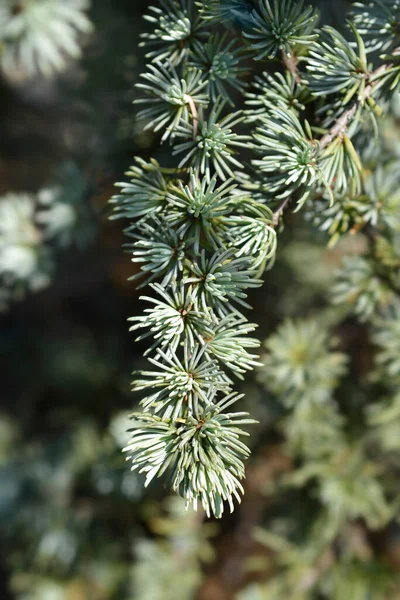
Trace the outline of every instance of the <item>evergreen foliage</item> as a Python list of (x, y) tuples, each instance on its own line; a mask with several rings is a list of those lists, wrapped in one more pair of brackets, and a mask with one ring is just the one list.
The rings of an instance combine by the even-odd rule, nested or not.
[[(94, 215), (90, 207), (80, 202), (84, 190), (75, 169), (70, 166), (59, 174), (58, 181), (51, 187), (39, 190), (36, 194), (30, 193), (10, 193), (0, 197), (0, 312), (6, 311), (12, 303), (23, 298), (27, 293), (41, 290), (48, 286), (53, 274), (58, 255), (68, 247), (76, 246), (83, 249), (93, 237)], [(64, 188), (66, 178), (72, 175), (76, 178), (77, 187), (71, 191)]]
[[(88, 255), (86, 269), (73, 254), (90, 240), (96, 215), (87, 202), (95, 184), (104, 202), (102, 174), (130, 161), (132, 144), (117, 117), (110, 119), (99, 168), (95, 147), (104, 145), (89, 130), (88, 156), (80, 158), (83, 173), (67, 162), (65, 172), (39, 184), (21, 169), (12, 144), (8, 164), (2, 152), (19, 134), (29, 150), (31, 141), (19, 112), (2, 127), (0, 216), (0, 309), (9, 310), (16, 299), (28, 298), (8, 315), (0, 345), (7, 359), (0, 426), (0, 532), (5, 541), (5, 578), (17, 600), (125, 599), (350, 600), (399, 600), (400, 338), (400, 109), (400, 3), (396, 0), (354, 1), (345, 19), (342, 2), (279, 0), (162, 0), (155, 6), (139, 5), (145, 13), (144, 58), (125, 52), (118, 70), (112, 52), (121, 13), (137, 15), (139, 2), (93, 2), (90, 19), (113, 15), (94, 40), (97, 57), (91, 66), (76, 64), (91, 28), (85, 0), (6, 0), (0, 4), (0, 58), (5, 98), (20, 99), (25, 111), (34, 97), (34, 124), (40, 131), (38, 104), (59, 94), (64, 108), (70, 83), (79, 90), (79, 104), (100, 95), (100, 120), (115, 108), (114, 72), (121, 72), (123, 90), (137, 76), (134, 98), (135, 161), (112, 201), (113, 216), (127, 222), (125, 248), (135, 286), (126, 287), (116, 236), (120, 221)], [(129, 373), (132, 349), (129, 332), (124, 339), (117, 325), (131, 301), (139, 312), (129, 320), (138, 353), (132, 386), (138, 401), (128, 433), (126, 412), (113, 412), (130, 403)], [(74, 152), (75, 128), (69, 123), (51, 134), (65, 142), (68, 157)], [(48, 286), (56, 271), (69, 265), (71, 273), (38, 298), (27, 294)], [(98, 86), (77, 84), (92, 77), (97, 68)], [(15, 166), (17, 185), (7, 188), (7, 178)], [(110, 134), (124, 146), (114, 157)], [(106, 82), (114, 89), (110, 100), (101, 94)], [(183, 498), (165, 498), (162, 484)], [(227, 508), (235, 514), (216, 524)], [(127, 22), (127, 38), (138, 24)], [(60, 343), (58, 326), (67, 332)]]
[[(349, 306), (361, 320), (374, 321), (378, 313), (389, 310), (400, 284), (392, 269), (397, 254), (398, 171), (387, 161), (368, 173), (362, 164), (368, 157), (363, 139), (379, 134), (379, 120), (400, 77), (396, 46), (398, 10), (397, 2), (355, 2), (345, 33), (327, 25), (318, 30), (318, 11), (293, 0), (218, 1), (165, 0), (148, 12), (152, 31), (143, 34), (144, 44), (156, 47), (146, 57), (153, 59), (138, 86), (148, 97), (138, 117), (172, 146), (172, 158), (167, 167), (140, 159), (128, 174), (132, 179), (113, 200), (115, 216), (129, 218), (128, 236), (135, 240), (128, 248), (156, 295), (143, 297), (152, 306), (134, 319), (132, 330), (145, 330), (138, 339), (152, 338), (150, 361), (155, 369), (138, 374), (133, 387), (150, 393), (141, 401), (144, 413), (133, 415), (133, 433), (128, 449), (133, 468), (146, 473), (146, 483), (165, 473), (172, 487), (196, 507), (201, 501), (207, 513), (220, 517), (226, 500), (233, 511), (233, 498), (240, 500), (243, 462), (249, 451), (238, 439), (243, 433), (235, 426), (252, 422), (240, 413), (224, 414), (226, 403), (238, 401), (229, 372), (241, 377), (258, 364), (258, 357), (246, 351), (257, 346), (257, 341), (246, 336), (256, 327), (247, 321), (247, 290), (258, 287), (264, 271), (273, 265), (284, 211), (299, 211), (318, 228), (329, 233), (331, 246), (348, 233), (365, 232), (368, 248), (364, 256), (346, 256), (331, 293), (333, 304)], [(331, 349), (330, 334), (320, 321), (285, 322), (266, 343), (267, 354), (259, 378), (279, 398), (287, 414), (283, 421), (290, 450), (308, 459), (291, 480), (302, 487), (311, 479), (319, 482), (318, 494), (328, 514), (334, 536), (344, 521), (362, 518), (372, 527), (384, 522), (390, 513), (375, 472), (367, 467), (364, 444), (350, 440), (332, 392), (346, 372), (347, 356)], [(378, 362), (392, 374), (398, 367), (394, 329), (381, 324), (375, 339), (385, 348)], [(257, 74), (258, 64), (276, 71)], [(244, 95), (247, 110), (240, 108)], [(252, 83), (246, 75), (255, 71)], [(377, 57), (375, 50), (388, 53)]]
[(90, 4), (90, 0), (70, 0), (66, 3), (62, 0), (4, 0), (0, 8), (0, 38), (1, 42), (0, 59), (2, 69), (12, 77), (16, 76), (15, 71), (21, 70), (31, 77), (38, 73), (48, 77), (66, 68), (68, 59), (78, 59), (81, 55), (80, 38), (91, 33), (92, 25), (86, 13)]

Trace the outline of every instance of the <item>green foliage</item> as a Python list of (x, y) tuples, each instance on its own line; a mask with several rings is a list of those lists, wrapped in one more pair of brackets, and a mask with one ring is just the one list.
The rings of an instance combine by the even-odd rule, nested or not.
[[(3, 108), (10, 120), (3, 127), (1, 166), (3, 190), (12, 170), (18, 190), (0, 198), (0, 294), (5, 308), (28, 291), (48, 286), (62, 250), (65, 256), (54, 289), (17, 307), (7, 320), (0, 346), (7, 359), (3, 395), (6, 414), (0, 414), (0, 525), (11, 592), (17, 599), (80, 598), (156, 600), (225, 598), (287, 600), (398, 600), (400, 588), (398, 573), (400, 412), (400, 291), (399, 2), (382, 0), (352, 3), (346, 27), (344, 1), (303, 3), (292, 0), (163, 0), (149, 10), (147, 0), (94, 2), (91, 18), (105, 20), (83, 65), (74, 64), (90, 32), (85, 1), (9, 0), (0, 6)], [(18, 158), (20, 145), (2, 160), (11, 138), (23, 136), (23, 153), (36, 151), (44, 168), (40, 142), (43, 124), (39, 104), (50, 110), (58, 95), (72, 121), (53, 128), (52, 136), (80, 159), (102, 193), (103, 176), (127, 164), (133, 153), (140, 153), (112, 201), (114, 225), (81, 264), (74, 247), (84, 247), (96, 216), (83, 199), (94, 192), (79, 183), (79, 203), (71, 189), (80, 178), (73, 172), (34, 193), (40, 173), (29, 176)], [(135, 35), (137, 13), (148, 11), (143, 42), (146, 60), (131, 47), (117, 62), (114, 49)], [(124, 268), (113, 244), (123, 217), (128, 259), (134, 284), (146, 288), (140, 300), (133, 286), (126, 287)], [(77, 88), (83, 112), (107, 122), (107, 135), (100, 138), (77, 117), (70, 99)], [(113, 406), (129, 404), (129, 376), (123, 366), (135, 360), (132, 388), (138, 398), (129, 434), (126, 410), (113, 415)], [(121, 314), (132, 310), (132, 333), (140, 342), (133, 358), (130, 337), (121, 339)], [(133, 122), (116, 123), (127, 97), (134, 99)], [(27, 107), (35, 103), (33, 137), (24, 133)], [(226, 515), (241, 500), (243, 505), (220, 526), (203, 520)], [(162, 483), (183, 497), (163, 501)], [(214, 555), (208, 537), (218, 529), (213, 565), (203, 565)], [(71, 65), (59, 82), (42, 79)], [(69, 341), (55, 342), (59, 322)], [(122, 136), (120, 151), (109, 140)], [(255, 330), (268, 337), (261, 346)], [(94, 62), (99, 82), (92, 82)], [(132, 473), (124, 465), (123, 447)]]
[(156, 217), (154, 217), (150, 220), (143, 220), (137, 228), (132, 233), (127, 231), (127, 235), (137, 240), (132, 244), (125, 245), (133, 255), (132, 262), (137, 263), (141, 263), (141, 271), (130, 278), (133, 279), (141, 278), (144, 272), (150, 275), (137, 287), (142, 287), (149, 283), (158, 277), (163, 276), (161, 284), (166, 287), (172, 280), (176, 280), (183, 269), (183, 263), (185, 256), (185, 245), (174, 230), (170, 228)]
[(352, 18), (360, 33), (364, 38), (366, 42), (366, 47), (370, 52), (377, 51), (386, 52), (399, 43), (400, 3), (396, 0), (371, 0), (373, 1), (354, 2), (352, 9)]
[(394, 394), (380, 400), (370, 406), (367, 414), (370, 437), (380, 452), (393, 455), (399, 451), (399, 442), (398, 431), (400, 412), (400, 397), (397, 391), (396, 377), (388, 381), (394, 385)]
[[(325, 239), (337, 253), (331, 260), (336, 268), (342, 260), (336, 279), (322, 266), (323, 282), (317, 283), (316, 254), (300, 268), (295, 256), (277, 258), (310, 284), (310, 291), (298, 299), (295, 287), (286, 305), (297, 318), (312, 302), (313, 293), (325, 307), (321, 315), (285, 321), (268, 339), (258, 380), (277, 400), (280, 419), (276, 426), (285, 438), (285, 450), (302, 464), (285, 481), (304, 490), (314, 486), (317, 500), (325, 509), (329, 525), (324, 544), (340, 535), (347, 522), (362, 518), (369, 528), (387, 523), (391, 516), (379, 469), (369, 462), (369, 437), (359, 440), (342, 409), (347, 399), (336, 402), (333, 394), (346, 376), (349, 362), (344, 352), (335, 351), (337, 327), (351, 313), (369, 325), (393, 303), (400, 286), (396, 269), (400, 264), (398, 209), (398, 152), (384, 142), (380, 119), (388, 110), (399, 75), (396, 43), (397, 1), (390, 8), (386, 2), (355, 3), (348, 29), (343, 34), (330, 25), (317, 30), (318, 11), (292, 0), (207, 0), (203, 2), (164, 0), (145, 17), (154, 25), (152, 33), (144, 34), (144, 44), (154, 48), (147, 56), (153, 59), (139, 86), (146, 94), (139, 117), (161, 142), (169, 141), (168, 168), (141, 159), (127, 174), (131, 179), (113, 199), (115, 216), (128, 218), (129, 253), (143, 276), (155, 296), (144, 296), (149, 307), (133, 319), (133, 331), (140, 330), (139, 340), (149, 339), (152, 369), (137, 374), (132, 387), (142, 392), (142, 413), (133, 415), (133, 436), (128, 448), (134, 469), (147, 474), (146, 483), (161, 475), (193, 506), (202, 503), (208, 514), (221, 517), (225, 500), (230, 504), (242, 493), (243, 462), (250, 451), (241, 443), (235, 426), (252, 422), (240, 414), (223, 416), (223, 398), (236, 399), (231, 376), (239, 378), (258, 365), (257, 340), (248, 336), (257, 328), (247, 320), (250, 290), (260, 287), (262, 276), (275, 262), (278, 237), (284, 229), (286, 211), (300, 212), (310, 224), (297, 248), (311, 247), (313, 239)], [(380, 360), (382, 368), (396, 370), (395, 343)], [(356, 251), (345, 250), (349, 233), (355, 235)], [(371, 53), (376, 48), (389, 54), (378, 56)], [(362, 403), (360, 391), (353, 403)], [(255, 61), (265, 61), (260, 71)], [(271, 314), (282, 316), (276, 306)]]
[(229, 87), (242, 93), (246, 85), (241, 79), (246, 73), (247, 69), (241, 65), (241, 58), (243, 53), (243, 49), (235, 46), (235, 41), (229, 39), (226, 33), (222, 35), (216, 34), (211, 36), (205, 44), (195, 43), (193, 54), (190, 60), (190, 65), (204, 73), (208, 83), (208, 94), (212, 102), (216, 102), (219, 96), (228, 99), (229, 104), (234, 106), (234, 102), (229, 95)]
[(400, 381), (400, 339), (399, 335), (400, 329), (400, 308), (397, 302), (391, 306), (381, 317), (376, 320), (376, 328), (374, 334), (373, 341), (379, 348), (379, 352), (377, 356), (377, 362), (384, 370), (386, 381), (396, 384)]
[(195, 305), (193, 287), (186, 288), (183, 284), (178, 288), (174, 283), (169, 293), (159, 284), (150, 284), (153, 290), (159, 294), (160, 299), (149, 297), (140, 297), (155, 305), (154, 307), (146, 309), (144, 316), (133, 317), (129, 320), (138, 322), (131, 327), (132, 331), (144, 327), (151, 330), (137, 338), (138, 341), (147, 337), (151, 336), (156, 340), (149, 351), (160, 345), (161, 347), (169, 346), (171, 350), (175, 351), (182, 339), (188, 340), (192, 347), (198, 342), (204, 341), (204, 337), (212, 335), (210, 327), (211, 319), (204, 313), (198, 310)]
[(349, 137), (344, 133), (342, 138), (336, 138), (325, 150), (321, 156), (321, 170), (325, 181), (329, 182), (330, 186), (336, 192), (340, 193), (346, 191), (350, 188), (354, 195), (360, 194), (361, 188), (361, 176), (362, 166), (357, 153)]
[(183, 78), (179, 78), (176, 69), (169, 63), (148, 66), (149, 72), (142, 75), (146, 82), (135, 85), (144, 91), (150, 98), (136, 99), (135, 102), (150, 105), (140, 111), (137, 118), (148, 121), (147, 128), (152, 128), (156, 131), (165, 128), (162, 141), (170, 135), (174, 135), (176, 128), (183, 120), (186, 124), (189, 120), (190, 110), (190, 102), (200, 105), (207, 104), (207, 96), (201, 93), (207, 82), (201, 80), (201, 73), (195, 70), (188, 71)]
[(290, 405), (296, 404), (300, 398), (310, 402), (317, 400), (319, 402), (324, 401), (345, 371), (346, 358), (344, 354), (330, 351), (331, 342), (326, 332), (317, 321), (292, 322), (288, 320), (278, 328), (277, 332), (266, 341), (265, 346), (268, 352), (263, 362), (264, 366), (261, 377), (268, 383), (268, 387), (276, 393), (281, 395), (285, 404)]
[(113, 218), (125, 217), (133, 219), (150, 214), (154, 215), (163, 209), (165, 206), (169, 187), (168, 182), (156, 161), (146, 162), (140, 158), (136, 158), (138, 166), (131, 167), (127, 174), (131, 179), (130, 183), (120, 183), (115, 185), (122, 188), (121, 195), (114, 196), (111, 202), (116, 204), (115, 210), (116, 214)]
[(267, 114), (261, 125), (257, 128), (254, 135), (255, 147), (258, 154), (262, 155), (261, 159), (253, 160), (253, 164), (261, 171), (270, 175), (268, 182), (268, 192), (279, 199), (292, 196), (299, 189), (302, 196), (297, 200), (300, 207), (316, 188), (325, 183), (317, 161), (318, 149), (307, 134), (299, 120), (292, 111), (276, 108), (273, 118)]
[(331, 239), (328, 245), (333, 246), (347, 233), (354, 234), (368, 226), (377, 227), (381, 229), (388, 228), (395, 231), (399, 230), (399, 224), (397, 219), (399, 202), (398, 183), (399, 175), (397, 163), (384, 166), (380, 165), (371, 173), (363, 173), (362, 181), (357, 177), (357, 182), (363, 187), (358, 194), (353, 184), (352, 190), (336, 195), (334, 205), (327, 206), (328, 197), (325, 193), (321, 200), (315, 200), (307, 204), (308, 212), (307, 217), (322, 231), (327, 231)]
[(218, 174), (221, 180), (225, 181), (229, 177), (235, 177), (232, 168), (242, 169), (243, 165), (234, 157), (234, 147), (245, 147), (246, 142), (250, 139), (248, 135), (241, 135), (234, 132), (231, 128), (243, 121), (243, 116), (241, 112), (232, 113), (219, 118), (224, 105), (223, 100), (213, 106), (207, 119), (200, 108), (199, 116), (196, 131), (191, 124), (182, 122), (177, 134), (185, 140), (175, 146), (173, 154), (186, 154), (177, 166), (181, 168), (189, 162), (196, 171), (206, 176), (208, 182), (211, 178), (211, 170)]
[(7, 306), (9, 297), (17, 294), (18, 287), (22, 286), (22, 291), (25, 287), (35, 290), (46, 286), (49, 282), (49, 269), (51, 265), (48, 249), (42, 246), (40, 230), (36, 222), (35, 199), (28, 196), (16, 196), (11, 195), (1, 198), (0, 203), (0, 274), (3, 282), (1, 303), (3, 311)]
[(378, 216), (378, 210), (368, 200), (365, 196), (355, 196), (345, 193), (336, 196), (334, 204), (330, 206), (326, 206), (326, 197), (319, 201), (315, 201), (309, 204), (310, 211), (308, 216), (317, 227), (322, 231), (326, 231), (330, 237), (329, 245), (334, 246), (343, 235), (347, 233), (356, 233), (358, 229), (362, 229), (367, 223), (371, 223), (375, 224)]
[(138, 469), (146, 474), (146, 487), (153, 478), (161, 475), (170, 467), (169, 476), (171, 487), (196, 509), (200, 500), (208, 516), (212, 513), (217, 517), (221, 517), (226, 500), (233, 512), (233, 497), (240, 502), (240, 494), (244, 492), (240, 482), (244, 475), (243, 460), (249, 456), (249, 449), (239, 439), (244, 433), (238, 426), (255, 422), (247, 417), (247, 413), (223, 413), (222, 411), (239, 398), (232, 394), (217, 402), (214, 400), (215, 390), (208, 397), (209, 404), (201, 411), (191, 411), (186, 419), (161, 419), (153, 415), (144, 413), (134, 415), (134, 427), (131, 440), (125, 450), (129, 452), (132, 462), (132, 470)]
[(375, 225), (380, 221), (390, 229), (397, 232), (400, 230), (399, 208), (400, 204), (399, 183), (399, 177), (398, 162), (392, 164), (384, 165), (378, 165), (376, 169), (366, 179), (364, 183), (365, 190), (369, 200), (368, 204), (370, 213), (367, 213), (365, 220)]
[(386, 306), (391, 299), (391, 292), (386, 283), (380, 279), (374, 271), (374, 263), (362, 257), (358, 256), (348, 256), (343, 259), (341, 268), (337, 273), (337, 280), (332, 290), (333, 298), (333, 302), (337, 304), (345, 303), (359, 316), (361, 320), (367, 320), (375, 313), (377, 309)]
[[(67, 247), (76, 246), (85, 247), (92, 237), (93, 215), (88, 206), (78, 204), (81, 200), (81, 189), (65, 190), (59, 185), (65, 177), (70, 177), (72, 170), (66, 169), (64, 173), (52, 187), (39, 190), (36, 194), (30, 193), (10, 193), (0, 198), (0, 312), (6, 311), (14, 301), (23, 299), (28, 291), (36, 292), (47, 287), (50, 283), (59, 252)], [(72, 168), (73, 176), (79, 176)]]
[[(334, 453), (314, 460), (310, 459), (290, 477), (290, 483), (297, 485), (303, 485), (309, 480), (316, 479), (318, 483), (318, 495), (322, 503), (326, 507), (329, 524), (327, 528), (328, 535), (336, 534), (339, 527), (348, 520), (365, 519), (370, 529), (376, 529), (385, 525), (391, 517), (391, 512), (383, 492), (379, 479), (379, 467), (368, 460), (359, 447), (355, 447), (344, 445)], [(331, 527), (333, 532), (328, 531)]]
[(311, 96), (309, 90), (304, 86), (298, 84), (294, 75), (287, 71), (284, 75), (280, 73), (272, 74), (265, 72), (260, 76), (256, 76), (252, 86), (255, 91), (248, 93), (246, 103), (253, 108), (246, 110), (249, 119), (262, 119), (267, 111), (272, 114), (278, 106), (284, 110), (292, 110), (296, 115), (305, 110), (305, 106), (311, 101)]
[(202, 234), (204, 233), (209, 246), (216, 251), (219, 247), (218, 225), (223, 217), (229, 213), (234, 204), (234, 198), (232, 194), (235, 188), (230, 180), (216, 189), (217, 181), (215, 177), (209, 182), (204, 177), (199, 185), (196, 179), (195, 173), (190, 171), (190, 184), (185, 186), (180, 182), (172, 188), (168, 198), (171, 210), (167, 217), (169, 224), (177, 227), (177, 232), (180, 238), (187, 237), (193, 241), (194, 251), (198, 254), (202, 240)]
[(217, 252), (207, 259), (203, 250), (199, 262), (191, 264), (189, 268), (192, 273), (184, 282), (195, 284), (198, 290), (197, 297), (197, 302), (201, 310), (206, 313), (210, 310), (209, 306), (214, 305), (213, 310), (222, 317), (238, 311), (234, 306), (238, 304), (245, 308), (251, 308), (244, 300), (247, 296), (244, 290), (259, 287), (263, 282), (254, 278), (254, 271), (245, 269), (250, 263), (247, 258), (243, 257), (234, 258), (236, 251), (231, 248), (222, 252)]
[(280, 51), (290, 55), (297, 45), (308, 45), (316, 36), (311, 33), (318, 17), (311, 7), (305, 8), (303, 0), (296, 2), (292, 0), (260, 0), (258, 10), (252, 12), (253, 27), (252, 32), (244, 34), (251, 40), (251, 47), (257, 53), (256, 60), (260, 60), (266, 57), (272, 60)]
[(250, 0), (209, 0), (205, 3), (201, 0), (195, 0), (196, 5), (202, 18), (210, 24), (218, 24), (222, 22), (226, 25), (234, 24), (242, 27), (247, 26), (252, 22), (251, 14), (253, 7)]
[(198, 17), (194, 11), (193, 0), (161, 0), (160, 7), (156, 6), (150, 7), (149, 14), (144, 18), (154, 26), (153, 32), (141, 34), (144, 41), (141, 45), (147, 47), (156, 47), (145, 56), (159, 63), (167, 59), (174, 65), (177, 65), (185, 59), (190, 51), (191, 46), (194, 40), (199, 39), (203, 39), (207, 36)]
[(357, 45), (357, 52), (353, 47), (340, 33), (330, 27), (324, 27), (323, 32), (323, 38), (314, 45), (310, 52), (310, 56), (307, 61), (307, 69), (309, 74), (307, 80), (308, 85), (312, 93), (316, 96), (324, 96), (335, 93), (343, 94), (342, 104), (346, 105), (355, 95), (362, 100), (368, 72), (368, 66), (366, 60), (365, 50), (362, 39), (354, 27), (353, 30)]
[(202, 564), (209, 561), (214, 555), (208, 538), (213, 534), (212, 527), (202, 527), (195, 512), (185, 510), (183, 501), (176, 498), (168, 498), (165, 503), (167, 511), (166, 515), (153, 514), (150, 524), (151, 529), (157, 536), (156, 540), (141, 539), (137, 549), (137, 560), (133, 572), (133, 595), (143, 600), (151, 600), (162, 597), (166, 600), (174, 600), (178, 597), (184, 600), (190, 600), (199, 588), (202, 580)]
[[(336, 561), (333, 551), (328, 547), (323, 548), (313, 546), (313, 540), (316, 532), (312, 530), (299, 542), (283, 536), (279, 533), (256, 530), (257, 540), (270, 552), (275, 552), (272, 565), (276, 574), (265, 584), (254, 584), (245, 589), (239, 596), (239, 600), (314, 600), (319, 599), (328, 600), (340, 600), (345, 597), (351, 600), (367, 600), (371, 598), (378, 600), (389, 600), (396, 591), (395, 571), (382, 561), (377, 561), (370, 557), (362, 554), (362, 550), (354, 547), (344, 539), (340, 539), (344, 555)], [(351, 532), (355, 541), (360, 535), (356, 525)]]
[(147, 379), (134, 379), (134, 390), (142, 390), (148, 388), (152, 391), (159, 390), (146, 397), (141, 403), (146, 411), (152, 406), (155, 414), (162, 413), (162, 418), (176, 421), (181, 413), (183, 403), (188, 405), (190, 413), (199, 418), (199, 401), (206, 405), (210, 396), (216, 391), (229, 392), (229, 386), (223, 373), (215, 360), (200, 361), (205, 349), (205, 345), (195, 354), (190, 355), (186, 345), (182, 362), (174, 353), (170, 357), (159, 349), (155, 359), (149, 359), (152, 364), (159, 369), (152, 371), (144, 371), (139, 374)]
[(249, 338), (247, 335), (255, 330), (258, 326), (248, 323), (246, 319), (242, 316), (230, 314), (219, 322), (213, 329), (212, 337), (207, 340), (206, 353), (217, 358), (224, 366), (234, 372), (237, 377), (243, 378), (242, 374), (260, 364), (257, 360), (259, 356), (248, 353), (247, 348), (257, 348), (261, 343), (255, 338)]
[(1, 66), (4, 72), (11, 77), (15, 76), (15, 70), (22, 69), (30, 77), (39, 74), (49, 77), (66, 68), (68, 64), (68, 59), (78, 59), (81, 55), (80, 36), (90, 34), (93, 28), (91, 23), (86, 14), (90, 4), (89, 0), (69, 0), (68, 4), (61, 0), (33, 0), (21, 2), (17, 0), (6, 0), (0, 9), (0, 39), (1, 43), (0, 56)]

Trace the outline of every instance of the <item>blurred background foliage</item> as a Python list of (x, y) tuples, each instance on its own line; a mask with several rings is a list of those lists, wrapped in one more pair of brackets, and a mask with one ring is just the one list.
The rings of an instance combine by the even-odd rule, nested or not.
[[(355, 231), (328, 249), (326, 226), (317, 233), (315, 212), (290, 215), (280, 236), (277, 263), (260, 290), (250, 296), (261, 340), (274, 333), (265, 346), (271, 351), (264, 367), (241, 384), (249, 411), (260, 421), (252, 435), (252, 456), (247, 467), (246, 492), (241, 507), (218, 523), (183, 508), (181, 499), (170, 498), (158, 481), (144, 491), (141, 476), (128, 470), (121, 450), (127, 441), (128, 416), (136, 402), (130, 391), (131, 371), (142, 367), (144, 345), (134, 343), (125, 320), (140, 311), (136, 286), (127, 280), (138, 269), (120, 249), (123, 241), (121, 222), (107, 221), (114, 181), (121, 181), (134, 155), (168, 161), (169, 148), (137, 124), (134, 86), (145, 63), (144, 52), (138, 45), (148, 0), (95, 0), (88, 14), (91, 21), (78, 29), (82, 57), (64, 56), (65, 64), (49, 77), (45, 66), (34, 70), (3, 60), (0, 81), (0, 298), (2, 397), (0, 416), (0, 599), (35, 600), (262, 600), (331, 598), (339, 600), (394, 600), (399, 597), (400, 529), (395, 518), (386, 526), (388, 508), (379, 494), (377, 464), (365, 461), (365, 449), (346, 441), (337, 448), (341, 417), (322, 404), (323, 414), (315, 415), (312, 404), (297, 402), (295, 416), (284, 417), (282, 405), (293, 405), (306, 384), (327, 397), (333, 394), (355, 429), (363, 426), (360, 406), (369, 405), (375, 445), (386, 444), (389, 464), (398, 448), (399, 397), (392, 399), (395, 382), (385, 387), (380, 376), (370, 374), (375, 351), (366, 331), (343, 302), (343, 285), (335, 284), (339, 308), (328, 305), (336, 269), (349, 254), (352, 291), (345, 285), (347, 296), (364, 299), (354, 310), (368, 319), (369, 303), (385, 302), (385, 293), (368, 273), (364, 238)], [(387, 148), (399, 160), (400, 109), (395, 103), (381, 131)], [(320, 1), (321, 21), (340, 27), (347, 3)], [(309, 542), (311, 526), (324, 529), (328, 520), (334, 531), (323, 532), (336, 538), (334, 550), (324, 551)], [(396, 338), (390, 339), (393, 328), (386, 323), (377, 326), (375, 343), (396, 357)], [(307, 381), (307, 361), (321, 361), (318, 381)], [(385, 413), (374, 410), (374, 402), (384, 394), (391, 396)], [(279, 370), (282, 359), (297, 383), (296, 389), (285, 389), (289, 373)], [(338, 343), (318, 327), (322, 322), (336, 328)], [(306, 468), (294, 470), (299, 455), (309, 452)], [(314, 475), (321, 474), (318, 485), (325, 504), (316, 502)], [(398, 479), (393, 478), (393, 498), (398, 494)], [(321, 454), (313, 453), (313, 438)]]

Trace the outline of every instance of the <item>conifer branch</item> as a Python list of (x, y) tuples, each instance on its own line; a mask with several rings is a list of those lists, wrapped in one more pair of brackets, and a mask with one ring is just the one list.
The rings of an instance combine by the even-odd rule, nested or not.
[[(376, 89), (381, 89), (396, 67), (394, 59), (371, 71), (364, 41), (354, 24), (350, 23), (354, 44), (330, 26), (316, 32), (317, 12), (294, 0), (257, 0), (252, 11), (242, 0), (233, 0), (234, 9), (246, 13), (244, 36), (248, 50), (256, 60), (270, 60), (280, 56), (287, 72), (261, 75), (248, 93), (242, 77), (249, 71), (240, 65), (240, 48), (217, 30), (219, 18), (232, 22), (228, 9), (218, 0), (205, 0), (198, 11), (191, 0), (161, 0), (160, 7), (151, 7), (148, 19), (154, 30), (144, 35), (145, 44), (156, 47), (148, 55), (152, 62), (138, 87), (146, 94), (144, 109), (138, 114), (154, 132), (171, 145), (177, 168), (164, 169), (155, 161), (141, 161), (129, 171), (130, 181), (114, 199), (116, 215), (131, 218), (128, 234), (134, 241), (129, 247), (153, 293), (142, 297), (147, 304), (142, 315), (133, 317), (132, 331), (140, 331), (139, 340), (150, 339), (147, 354), (152, 368), (136, 375), (133, 387), (146, 395), (141, 401), (143, 413), (133, 415), (133, 434), (128, 449), (133, 468), (146, 474), (146, 486), (154, 477), (169, 476), (170, 485), (195, 507), (201, 502), (207, 513), (221, 517), (225, 501), (233, 510), (233, 499), (241, 500), (244, 462), (250, 452), (240, 439), (245, 433), (238, 426), (254, 422), (244, 413), (226, 413), (227, 406), (243, 399), (233, 391), (233, 376), (239, 378), (259, 364), (258, 357), (247, 350), (258, 346), (257, 340), (248, 336), (255, 328), (242, 313), (249, 308), (247, 291), (260, 285), (264, 270), (273, 266), (277, 245), (277, 226), (284, 211), (295, 202), (297, 210), (314, 212), (320, 203), (327, 223), (334, 221), (336, 236), (349, 229), (350, 215), (356, 215), (357, 224), (372, 222), (378, 209), (356, 200), (365, 187), (357, 137), (359, 125)], [(329, 445), (336, 435), (347, 449), (339, 415), (332, 404), (319, 408), (316, 398), (328, 403), (333, 386), (344, 371), (345, 359), (340, 353), (328, 352), (326, 335), (312, 326), (287, 324), (269, 346), (270, 356), (265, 367), (271, 385), (284, 394), (284, 405), (294, 412), (288, 426), (295, 446), (301, 447), (309, 434), (307, 422), (316, 420), (315, 435)], [(355, 297), (359, 315), (368, 317), (390, 297), (383, 279), (373, 275), (373, 260), (361, 260), (347, 264), (332, 296), (339, 303)], [(307, 336), (315, 341), (310, 363), (298, 365), (293, 357), (308, 358)], [(252, 152), (252, 173), (247, 173), (242, 149)], [(236, 98), (246, 93), (247, 111), (236, 105)], [(313, 456), (312, 473), (319, 473), (321, 456)], [(299, 55), (306, 64), (306, 75), (299, 71)], [(321, 99), (321, 109), (312, 104), (313, 98)], [(310, 402), (299, 402), (306, 393)], [(303, 116), (307, 105), (310, 121)], [(316, 127), (322, 116), (324, 128)], [(388, 87), (395, 87), (397, 74)]]
[[(323, 149), (327, 147), (336, 137), (341, 136), (345, 133), (356, 114), (358, 109), (370, 98), (380, 78), (384, 76), (384, 74), (392, 69), (394, 65), (393, 63), (388, 63), (381, 65), (367, 77), (369, 82), (365, 88), (361, 97), (357, 98), (350, 107), (346, 109), (329, 131), (328, 133), (323, 136), (319, 142), (320, 148)], [(392, 54), (396, 56), (400, 54), (400, 48), (396, 48)]]
[(299, 84), (301, 83), (301, 76), (298, 69), (298, 58), (292, 53), (288, 54), (282, 49), (281, 55), (283, 64), (288, 71), (293, 77), (296, 83)]

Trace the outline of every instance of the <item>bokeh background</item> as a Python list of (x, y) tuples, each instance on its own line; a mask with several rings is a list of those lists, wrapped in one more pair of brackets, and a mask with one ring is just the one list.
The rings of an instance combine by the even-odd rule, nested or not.
[[(253, 457), (247, 465), (246, 494), (241, 508), (217, 522), (188, 511), (157, 482), (144, 490), (141, 476), (130, 472), (121, 450), (128, 439), (129, 415), (136, 403), (130, 391), (132, 371), (144, 365), (142, 344), (135, 342), (126, 319), (142, 311), (135, 284), (127, 279), (136, 272), (128, 254), (122, 251), (124, 222), (108, 220), (114, 182), (122, 180), (135, 155), (168, 159), (169, 147), (159, 148), (159, 139), (144, 131), (135, 119), (134, 84), (145, 65), (144, 51), (138, 47), (148, 0), (95, 0), (89, 12), (95, 31), (82, 39), (83, 56), (55, 77), (29, 76), (17, 70), (0, 75), (0, 342), (1, 378), (0, 433), (0, 597), (33, 600), (231, 600), (268, 572), (268, 552), (254, 534), (254, 527), (288, 515), (306, 521), (311, 502), (298, 491), (288, 494), (277, 507), (269, 492), (276, 477), (291, 469), (291, 460), (283, 453), (280, 434), (273, 427), (278, 410), (259, 377), (251, 376), (240, 386), (246, 394), (246, 408), (260, 421), (252, 436)], [(282, 233), (278, 261), (263, 287), (252, 295), (253, 320), (261, 325), (257, 335), (263, 340), (285, 316), (308, 316), (327, 305), (327, 289), (341, 257), (364, 242), (355, 236), (332, 250), (326, 250), (326, 239), (297, 217), (291, 217)], [(362, 331), (350, 320), (341, 328), (342, 349), (357, 355), (340, 399), (356, 410), (360, 399), (355, 378), (370, 368), (370, 350), (363, 351)], [(346, 2), (319, 2), (325, 23), (342, 21)], [(398, 535), (392, 530), (389, 541), (384, 533), (378, 542), (394, 563), (398, 562)]]

